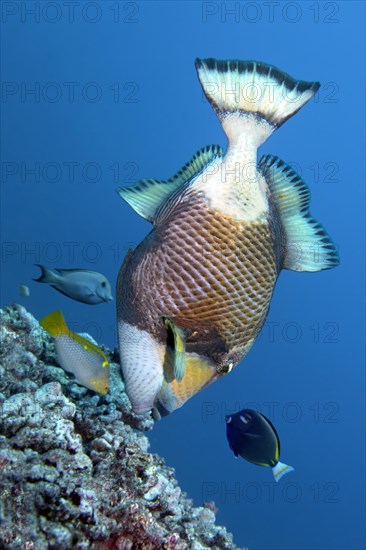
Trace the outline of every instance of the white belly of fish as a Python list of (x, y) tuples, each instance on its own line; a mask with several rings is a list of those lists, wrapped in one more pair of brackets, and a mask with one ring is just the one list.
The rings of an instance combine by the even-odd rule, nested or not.
[(152, 409), (154, 404), (154, 400), (162, 385), (163, 377), (164, 348), (155, 341), (147, 332), (140, 329), (121, 320), (118, 324), (118, 329), (120, 356), (120, 361), (126, 386), (127, 393), (131, 401), (133, 411), (137, 414), (142, 414)]

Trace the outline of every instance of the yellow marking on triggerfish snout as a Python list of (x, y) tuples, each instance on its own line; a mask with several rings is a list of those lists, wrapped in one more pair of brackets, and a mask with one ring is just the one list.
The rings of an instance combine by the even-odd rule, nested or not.
[(197, 355), (186, 354), (186, 367), (184, 377), (180, 382), (173, 380), (169, 385), (176, 398), (178, 407), (180, 406), (192, 396), (202, 389), (212, 378), (215, 373), (214, 365), (209, 362), (208, 360)]

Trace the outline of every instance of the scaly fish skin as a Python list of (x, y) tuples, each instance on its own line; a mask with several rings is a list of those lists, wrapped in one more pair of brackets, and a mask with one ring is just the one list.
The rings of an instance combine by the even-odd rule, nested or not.
[[(133, 187), (119, 190), (120, 195), (140, 214), (154, 224), (154, 228), (134, 251), (129, 252), (120, 270), (117, 285), (117, 306), (120, 359), (127, 390), (135, 413), (143, 413), (153, 408), (161, 414), (172, 412), (198, 391), (235, 367), (249, 351), (265, 320), (277, 278), (282, 268), (315, 271), (336, 265), (337, 257), (334, 246), (322, 228), (308, 213), (309, 194), (303, 181), (277, 157), (265, 156), (257, 167), (257, 149), (272, 132), (311, 98), (319, 85), (295, 80), (274, 68), (260, 63), (205, 60), (197, 62), (199, 76), (206, 95), (216, 110), (229, 141), (227, 153), (214, 146), (204, 148), (175, 176), (168, 181), (143, 180)], [(232, 78), (237, 78), (240, 86), (262, 78), (279, 79), (297, 93), (299, 105), (290, 104), (277, 95), (273, 105), (268, 99), (254, 107), (240, 96), (233, 102), (230, 95), (228, 102), (219, 85), (215, 96), (212, 92), (212, 82), (232, 85)], [(318, 265), (305, 247), (308, 241), (318, 243), (321, 254)], [(291, 258), (287, 250), (293, 243), (302, 245), (300, 258)]]
[[(282, 240), (281, 229), (276, 210), (268, 203), (268, 210), (258, 220), (250, 221), (233, 219), (230, 215), (211, 208), (208, 199), (200, 193), (187, 192), (188, 197), (177, 205), (166, 219), (151, 232), (130, 257), (117, 287), (119, 319), (150, 334), (157, 343), (163, 356), (167, 340), (167, 331), (162, 321), (164, 317), (171, 317), (177, 326), (187, 330), (186, 350), (188, 354), (196, 354), (209, 360), (211, 371), (205, 385), (220, 377), (220, 366), (231, 361), (235, 367), (250, 349), (266, 317), (270, 301), (281, 263), (281, 248), (275, 244)], [(122, 328), (120, 336), (125, 346), (129, 345)], [(207, 185), (211, 185), (212, 177), (207, 176)]]

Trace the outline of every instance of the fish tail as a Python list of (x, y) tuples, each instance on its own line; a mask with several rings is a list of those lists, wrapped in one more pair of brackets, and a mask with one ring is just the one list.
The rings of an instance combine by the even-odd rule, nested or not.
[(47, 331), (51, 335), (55, 337), (62, 335), (69, 334), (69, 331), (65, 321), (62, 313), (60, 310), (56, 310), (41, 319), (39, 323), (42, 328)]
[(34, 264), (41, 269), (41, 274), (39, 278), (37, 279), (33, 279), (34, 281), (44, 283), (51, 283), (49, 284), (56, 283), (58, 280), (58, 276), (51, 270), (40, 264)]
[(257, 147), (263, 143), (275, 129), (280, 126), (310, 100), (319, 88), (320, 83), (297, 80), (273, 66), (256, 61), (220, 60), (210, 59), (196, 59), (196, 68), (204, 93), (216, 112), (230, 141), (236, 138), (244, 132), (251, 137)]
[(273, 467), (272, 468), (273, 474), (276, 481), (277, 482), (286, 474), (292, 471), (294, 471), (294, 468), (290, 466), (280, 462), (276, 462), (278, 463)]

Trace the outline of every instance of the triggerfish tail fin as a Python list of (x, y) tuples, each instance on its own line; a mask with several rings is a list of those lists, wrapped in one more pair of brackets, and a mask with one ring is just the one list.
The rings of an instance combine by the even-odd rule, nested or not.
[(294, 471), (294, 468), (290, 466), (280, 462), (276, 462), (278, 463), (273, 467), (272, 468), (273, 474), (276, 481), (277, 482), (286, 474), (292, 471)]
[(168, 180), (146, 179), (142, 179), (132, 186), (126, 187), (121, 187), (116, 189), (117, 193), (141, 216), (152, 223), (156, 221), (157, 215), (161, 208), (176, 191), (185, 183), (197, 175), (210, 163), (222, 158), (223, 154), (222, 148), (217, 145), (210, 145), (199, 149), (191, 160), (184, 165), (177, 173)]
[(41, 274), (38, 279), (33, 279), (34, 281), (44, 283), (48, 283), (53, 284), (59, 281), (59, 279), (58, 275), (51, 270), (40, 264), (34, 264), (41, 269)]
[(216, 112), (230, 141), (234, 140), (243, 133), (243, 129), (250, 130), (251, 137), (257, 147), (263, 143), (275, 129), (280, 126), (310, 100), (319, 88), (320, 83), (297, 80), (275, 67), (257, 61), (218, 60), (210, 59), (196, 59), (196, 68), (204, 93)]
[(279, 212), (285, 235), (285, 255), (283, 261), (283, 267), (290, 270), (315, 272), (337, 266), (339, 262), (337, 248), (322, 226), (309, 213), (310, 192), (306, 184), (295, 171), (276, 156), (266, 155), (260, 159), (259, 167), (268, 185)]
[(60, 310), (56, 310), (41, 319), (39, 323), (45, 331), (46, 330), (51, 336), (56, 337), (62, 335), (68, 335), (69, 331), (62, 313)]
[(169, 318), (165, 318), (165, 326), (170, 329), (173, 335), (174, 343), (174, 378), (178, 381), (176, 382), (181, 382), (183, 378), (185, 373), (186, 363), (186, 337), (185, 333), (181, 328), (177, 327), (173, 321)]

